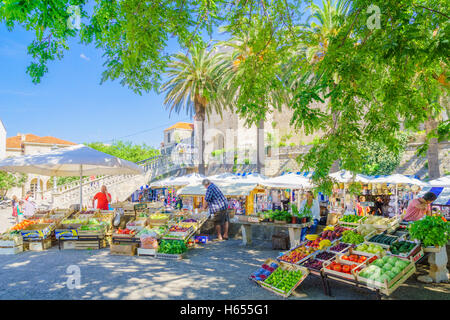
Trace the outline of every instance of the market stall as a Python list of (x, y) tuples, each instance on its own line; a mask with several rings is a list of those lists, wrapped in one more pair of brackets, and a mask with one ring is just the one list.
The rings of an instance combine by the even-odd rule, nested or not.
[[(308, 272), (302, 272), (308, 276), (320, 277), (326, 294), (331, 296), (331, 284), (335, 282), (372, 291), (380, 298), (384, 295), (389, 296), (417, 271), (415, 265), (424, 255), (424, 251), (431, 245), (437, 253), (449, 241), (448, 224), (442, 216), (432, 216), (413, 223), (406, 229), (397, 224), (392, 225), (396, 217), (382, 221), (373, 217), (364, 217), (355, 222), (340, 221), (335, 225), (327, 226), (321, 234), (308, 235), (306, 241), (284, 253), (275, 259), (269, 259), (249, 278), (263, 288), (282, 295), (287, 298), (304, 279), (297, 278), (296, 281), (289, 281), (289, 273), (283, 268), (277, 272), (282, 263), (306, 268)], [(432, 266), (431, 276), (437, 277), (436, 271), (448, 273), (448, 270), (436, 269)], [(442, 278), (438, 281), (447, 281)]]

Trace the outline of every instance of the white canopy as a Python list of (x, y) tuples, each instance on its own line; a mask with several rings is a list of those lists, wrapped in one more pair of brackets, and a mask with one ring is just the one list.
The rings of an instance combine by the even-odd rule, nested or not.
[(141, 174), (144, 172), (142, 168), (134, 163), (93, 149), (81, 144), (69, 147), (58, 149), (47, 153), (8, 158), (0, 161), (0, 171), (17, 172), (34, 174), (52, 176), (80, 176), (80, 208), (82, 205), (82, 185), (81, 181), (83, 176), (96, 175), (110, 175)]
[(280, 176), (267, 179), (259, 184), (266, 187), (274, 188), (287, 189), (292, 189), (311, 188), (312, 184), (310, 180), (304, 176), (293, 173), (287, 173)]
[(248, 174), (242, 175), (236, 174), (232, 176), (227, 178), (226, 181), (233, 183), (237, 182), (238, 183), (258, 183), (260, 184), (269, 179), (265, 176), (259, 173), (250, 173)]
[(205, 176), (197, 173), (193, 173), (184, 176), (176, 177), (170, 177), (150, 184), (151, 187), (155, 188), (162, 187), (166, 187), (185, 186), (189, 184), (200, 184), (202, 180), (206, 178)]
[(340, 171), (333, 173), (329, 174), (330, 177), (334, 179), (338, 182), (341, 183), (358, 182), (367, 183), (371, 182), (371, 177), (360, 174), (355, 174), (355, 176), (352, 172), (345, 170), (340, 170)]
[(110, 175), (133, 174), (142, 174), (144, 169), (132, 162), (118, 158), (113, 156), (93, 149), (80, 144), (71, 147), (63, 148), (46, 153), (8, 158), (0, 161), (0, 171), (17, 172), (35, 174), (50, 176), (79, 176), (82, 167), (82, 174), (86, 176), (93, 175)]
[(429, 181), (428, 185), (434, 187), (450, 187), (450, 175)]
[(225, 173), (218, 174), (211, 176), (208, 177), (206, 178), (214, 183), (217, 183), (229, 181), (229, 180), (234, 178), (236, 176), (232, 173), (230, 173), (227, 172)]
[(400, 174), (392, 174), (394, 175), (383, 176), (375, 178), (370, 181), (372, 183), (381, 183), (400, 184), (408, 184), (422, 186), (423, 186), (427, 185), (423, 182), (415, 178)]
[[(226, 196), (246, 196), (250, 195), (251, 191), (257, 187), (257, 184), (253, 183), (236, 183), (220, 182), (218, 183), (214, 183), (222, 192)], [(177, 192), (178, 195), (191, 196), (204, 196), (206, 192), (206, 188), (200, 183), (196, 184), (191, 184), (184, 187)]]

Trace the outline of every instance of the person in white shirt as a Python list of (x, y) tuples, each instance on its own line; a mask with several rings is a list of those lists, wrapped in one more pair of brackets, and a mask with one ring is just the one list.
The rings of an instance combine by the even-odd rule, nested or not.
[(24, 200), (23, 211), (24, 211), (23, 214), (24, 217), (30, 217), (34, 215), (36, 209), (36, 205), (33, 199), (32, 198), (32, 192), (30, 191), (28, 191)]
[(318, 224), (320, 220), (320, 208), (318, 200), (314, 198), (314, 195), (312, 191), (307, 191), (306, 195), (306, 199), (302, 201), (300, 205), (299, 212), (302, 213), (305, 209), (307, 210), (309, 209), (311, 213), (314, 224), (308, 228), (304, 228), (302, 229), (301, 236), (301, 240), (304, 241), (308, 229), (310, 233), (315, 233)]

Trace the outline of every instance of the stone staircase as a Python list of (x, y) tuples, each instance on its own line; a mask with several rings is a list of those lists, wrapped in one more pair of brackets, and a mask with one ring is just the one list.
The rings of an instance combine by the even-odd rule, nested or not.
[[(182, 175), (186, 173), (195, 166), (193, 161), (177, 161), (169, 156), (156, 156), (136, 163), (144, 168), (144, 174), (138, 175), (121, 175), (113, 176), (109, 175), (99, 177), (93, 180), (86, 178), (82, 180), (83, 200), (83, 206), (91, 206), (94, 195), (100, 191), (102, 185), (105, 185), (111, 195), (113, 202), (126, 200), (131, 194), (142, 186), (147, 185), (153, 181), (168, 175)], [(43, 202), (49, 203), (54, 208), (64, 208), (74, 204), (79, 204), (80, 198), (80, 182), (76, 181), (71, 183), (57, 187), (56, 190), (47, 191), (43, 195)]]

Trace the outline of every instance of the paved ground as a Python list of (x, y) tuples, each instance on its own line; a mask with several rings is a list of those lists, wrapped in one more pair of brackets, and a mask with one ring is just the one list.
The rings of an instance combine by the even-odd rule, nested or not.
[[(184, 261), (168, 261), (145, 257), (111, 256), (108, 249), (89, 251), (67, 250), (60, 251), (56, 248), (41, 252), (26, 252), (16, 255), (0, 256), (0, 299), (228, 299), (251, 299), (264, 300), (281, 298), (255, 285), (246, 278), (268, 258), (277, 256), (277, 252), (271, 249), (271, 242), (255, 241), (251, 247), (242, 247), (240, 239), (217, 243), (210, 243), (201, 248), (191, 250)], [(323, 294), (321, 280), (311, 277), (305, 280), (290, 299), (374, 299), (374, 295), (362, 290), (339, 284), (332, 284), (334, 297), (328, 297)], [(411, 278), (389, 298), (396, 299), (450, 299), (450, 284), (422, 285), (415, 280), (419, 272)], [(80, 289), (69, 289), (67, 285), (68, 275), (67, 268), (74, 265), (78, 266), (81, 274)], [(0, 213), (0, 232), (6, 224), (5, 215)]]

